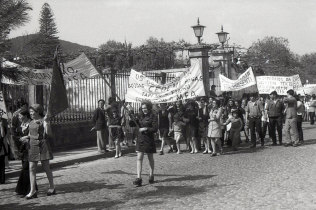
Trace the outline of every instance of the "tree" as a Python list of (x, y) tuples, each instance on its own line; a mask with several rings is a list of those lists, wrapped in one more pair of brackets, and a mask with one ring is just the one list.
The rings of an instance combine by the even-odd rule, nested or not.
[(290, 50), (289, 46), (289, 42), (287, 39), (280, 37), (274, 37), (270, 36), (256, 42), (254, 42), (248, 50), (245, 58), (248, 65), (253, 67), (262, 74), (283, 76), (284, 75), (293, 75), (295, 67), (299, 67), (299, 61), (297, 56)]
[(52, 67), (54, 53), (57, 45), (59, 45), (59, 40), (57, 34), (58, 32), (57, 27), (55, 23), (54, 16), (49, 4), (48, 3), (44, 3), (42, 7), (40, 18), (39, 23), (40, 21), (40, 30), (38, 34), (38, 39), (33, 40), (33, 44), (36, 45), (36, 49), (37, 55), (36, 55), (38, 63), (36, 65), (37, 68), (48, 68)]
[(309, 53), (311, 54), (306, 54), (302, 56), (301, 55), (300, 62), (301, 66), (303, 75), (304, 75), (303, 77), (304, 81), (308, 80), (309, 83), (315, 83), (316, 81), (316, 53)]
[(27, 12), (32, 9), (29, 5), (27, 1), (23, 0), (0, 0), (0, 6), (1, 4), (0, 11), (0, 57), (2, 57), (4, 52), (9, 49), (9, 42), (7, 41), (8, 35), (12, 29), (14, 29), (23, 25), (30, 20)]

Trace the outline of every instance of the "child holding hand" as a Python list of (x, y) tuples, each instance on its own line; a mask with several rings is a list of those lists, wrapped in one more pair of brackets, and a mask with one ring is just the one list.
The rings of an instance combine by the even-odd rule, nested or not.
[(241, 142), (240, 133), (242, 129), (243, 125), (242, 120), (239, 116), (238, 114), (238, 110), (236, 109), (232, 109), (231, 112), (232, 112), (232, 116), (228, 119), (227, 120), (223, 125), (227, 125), (227, 124), (231, 123), (230, 134), (230, 138), (232, 141), (232, 148), (235, 152), (237, 149), (237, 147), (240, 142)]

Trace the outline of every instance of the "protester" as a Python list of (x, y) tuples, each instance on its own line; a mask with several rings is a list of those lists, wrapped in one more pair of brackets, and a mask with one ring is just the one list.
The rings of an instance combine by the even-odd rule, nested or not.
[(241, 131), (244, 131), (245, 139), (246, 137), (246, 142), (248, 142), (249, 141), (247, 133), (245, 131), (245, 117), (244, 119), (245, 113), (246, 113), (244, 108), (242, 106), (241, 102), (238, 100), (235, 101), (235, 106), (238, 116), (242, 121), (242, 127)]
[[(26, 109), (22, 110), (21, 110), (18, 116), (20, 121), (20, 125), (15, 132), (19, 141), (17, 143), (19, 151), (19, 159), (21, 159), (22, 163), (22, 168), (15, 191), (18, 195), (22, 195), (22, 197), (25, 197), (31, 189), (30, 182), (28, 154), (29, 145), (28, 142), (23, 141), (19, 140), (24, 136), (28, 136), (29, 132), (29, 124), (31, 121), (29, 111)], [(37, 192), (37, 185), (35, 185), (36, 190)]]
[(261, 139), (261, 145), (263, 148), (264, 144), (264, 139), (262, 134), (261, 123), (261, 118), (263, 114), (264, 116), (264, 109), (263, 105), (257, 98), (257, 94), (253, 94), (250, 96), (250, 100), (247, 105), (246, 114), (246, 122), (248, 125), (250, 130), (251, 136), (251, 140), (252, 144), (250, 148), (256, 148), (256, 132), (260, 133), (259, 134), (259, 138)]
[(173, 131), (174, 135), (174, 138), (176, 142), (177, 150), (177, 154), (181, 154), (180, 141), (185, 139), (183, 134), (185, 126), (185, 123), (180, 120), (180, 115), (178, 113), (174, 115), (174, 121), (169, 132), (169, 134), (170, 136)]
[(41, 161), (42, 166), (47, 176), (49, 183), (49, 189), (46, 196), (50, 196), (56, 194), (52, 171), (50, 170), (49, 160), (53, 159), (52, 153), (47, 137), (48, 129), (47, 125), (48, 121), (48, 118), (44, 118), (43, 107), (38, 104), (33, 104), (29, 109), (31, 118), (32, 120), (29, 124), (29, 135), (21, 138), (22, 141), (29, 141), (29, 145), (30, 145), (28, 157), (29, 160), (30, 176), (31, 189), (28, 195), (26, 195), (26, 199), (30, 199), (37, 198), (36, 183), (36, 172), (38, 161)]
[(125, 103), (126, 107), (126, 109), (123, 105), (121, 110), (122, 122), (122, 129), (123, 129), (125, 145), (130, 146), (132, 146), (133, 143), (136, 143), (137, 132), (137, 128), (135, 126), (131, 126), (130, 123), (132, 119), (131, 120), (131, 115), (134, 115), (134, 111), (132, 105), (131, 107), (130, 103)]
[(8, 154), (8, 148), (7, 144), (5, 140), (6, 132), (6, 125), (5, 119), (2, 118), (2, 116), (0, 116), (0, 151), (0, 184), (4, 184), (5, 182), (5, 158)]
[(243, 98), (241, 103), (241, 107), (243, 110), (244, 128), (244, 134), (246, 138), (246, 142), (249, 142), (249, 127), (246, 122), (246, 115), (247, 103), (248, 103), (247, 99)]
[[(297, 101), (294, 96), (294, 91), (291, 89), (287, 91), (287, 98), (284, 99), (285, 107), (285, 115), (286, 113), (285, 120), (285, 128), (284, 128), (286, 136), (286, 144), (283, 145), (286, 146), (294, 146), (294, 147), (298, 146), (299, 140), (298, 132), (297, 127)], [(290, 133), (291, 130), (293, 134), (293, 138), (291, 138), (291, 131)]]
[(299, 143), (304, 143), (303, 129), (302, 128), (303, 118), (305, 111), (305, 107), (303, 103), (300, 98), (300, 97), (297, 96), (296, 98), (297, 100), (297, 126), (299, 139)]
[(282, 134), (283, 120), (284, 104), (278, 97), (278, 95), (276, 91), (272, 91), (269, 96), (270, 100), (266, 102), (265, 108), (269, 121), (269, 125), (270, 133), (272, 140), (272, 146), (278, 145), (277, 144), (276, 135), (276, 131), (278, 132), (278, 136), (279, 144), (282, 145)]
[(223, 152), (222, 147), (220, 140), (220, 139), (222, 135), (221, 126), (221, 122), (222, 108), (219, 107), (219, 101), (214, 100), (213, 103), (213, 108), (210, 110), (208, 122), (209, 122), (208, 129), (208, 133), (207, 137), (211, 139), (211, 143), (213, 152), (212, 152), (211, 156), (217, 156), (217, 147), (220, 148), (220, 152), (222, 153)]
[(197, 136), (198, 122), (197, 118), (198, 110), (198, 106), (193, 100), (189, 100), (186, 105), (186, 109), (184, 115), (184, 121), (186, 124), (186, 135), (187, 141), (191, 142), (190, 143), (191, 150), (190, 152), (191, 154), (196, 153), (198, 153)]
[(163, 103), (161, 104), (160, 105), (160, 109), (158, 112), (158, 128), (159, 138), (161, 141), (161, 148), (159, 154), (161, 155), (165, 154), (164, 153), (163, 149), (166, 144), (169, 148), (168, 153), (173, 152), (170, 142), (168, 138), (168, 133), (170, 129), (169, 123), (171, 115), (167, 110), (167, 104)]
[(230, 123), (231, 123), (230, 136), (231, 141), (232, 139), (232, 150), (236, 151), (237, 149), (237, 147), (241, 141), (240, 134), (241, 131), (243, 126), (243, 123), (241, 119), (237, 109), (232, 109), (232, 116), (223, 124), (226, 125)]
[(107, 136), (107, 129), (106, 131), (107, 123), (107, 116), (104, 109), (105, 101), (102, 99), (101, 98), (98, 102), (98, 108), (94, 111), (92, 119), (92, 121), (94, 125), (93, 129), (95, 129), (97, 133), (97, 141), (98, 153), (102, 153), (106, 152), (106, 148), (107, 140), (106, 142)]
[[(231, 117), (232, 115), (231, 109), (232, 111), (232, 109), (236, 109), (234, 102), (234, 100), (233, 99), (229, 99), (224, 113), (224, 117), (225, 121)], [(229, 125), (226, 125), (226, 142), (228, 146), (232, 146), (232, 139), (230, 139), (230, 132), (231, 124), (227, 124)]]
[(309, 110), (310, 124), (313, 125), (314, 125), (315, 121), (316, 104), (316, 95), (314, 94), (313, 93), (312, 98), (309, 104), (309, 108), (308, 112)]
[[(105, 112), (105, 117), (112, 116), (112, 110), (119, 110), (119, 105), (116, 101), (116, 98), (111, 96), (111, 97), (108, 98), (108, 105), (104, 108)], [(115, 149), (115, 144), (113, 138), (112, 140), (112, 136), (109, 130), (108, 129), (105, 130), (108, 130), (108, 133), (106, 134), (108, 139), (108, 142), (105, 143), (108, 143), (109, 149), (111, 151)], [(105, 124), (107, 124), (106, 122)]]
[(199, 106), (200, 106), (198, 112), (199, 127), (198, 132), (199, 130), (199, 135), (201, 138), (201, 142), (203, 142), (205, 147), (205, 152), (204, 150), (203, 154), (211, 153), (210, 145), (210, 141), (207, 137), (208, 124), (209, 112), (208, 108), (206, 104), (206, 100), (205, 98), (201, 98)]
[[(270, 138), (272, 138), (271, 135), (270, 127), (269, 125), (269, 121), (266, 111), (264, 111), (264, 114), (263, 114), (261, 119), (262, 123), (262, 136), (265, 140), (265, 137), (268, 130), (268, 134)], [(263, 105), (263, 106), (265, 110), (266, 105), (269, 101), (269, 99), (267, 98), (260, 97), (260, 101)]]
[(122, 117), (119, 116), (118, 110), (112, 109), (112, 116), (109, 117), (108, 124), (109, 132), (115, 144), (115, 149), (116, 151), (115, 158), (118, 158), (122, 156), (121, 146), (121, 142), (123, 138), (123, 133), (121, 125), (122, 121)]
[(144, 154), (146, 153), (148, 157), (150, 167), (149, 176), (149, 183), (153, 183), (154, 181), (154, 162), (153, 153), (156, 153), (156, 147), (154, 139), (154, 133), (158, 131), (157, 117), (153, 114), (152, 109), (152, 103), (149, 101), (143, 101), (141, 104), (142, 113), (139, 118), (138, 122), (139, 126), (138, 138), (136, 143), (137, 161), (137, 177), (133, 184), (137, 186), (141, 186), (142, 184), (142, 177), (141, 177), (143, 161)]

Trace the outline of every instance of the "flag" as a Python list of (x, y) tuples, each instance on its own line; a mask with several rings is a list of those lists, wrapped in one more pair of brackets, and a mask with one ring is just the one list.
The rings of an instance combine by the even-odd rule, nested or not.
[(50, 93), (48, 106), (47, 113), (48, 116), (54, 116), (68, 108), (68, 102), (67, 95), (62, 73), (58, 63), (57, 54), (57, 49), (56, 51), (53, 63), (53, 69), (51, 83), (51, 89)]

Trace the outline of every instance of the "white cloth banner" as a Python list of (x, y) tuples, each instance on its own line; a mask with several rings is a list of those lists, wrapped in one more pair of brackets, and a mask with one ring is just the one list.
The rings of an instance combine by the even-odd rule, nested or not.
[(131, 70), (127, 92), (125, 96), (125, 102), (140, 102), (144, 100), (149, 100), (153, 103), (165, 103), (174, 102), (180, 100), (194, 98), (200, 96), (205, 96), (205, 91), (204, 87), (201, 67), (197, 58), (191, 61), (192, 65), (188, 71), (182, 73), (171, 81), (165, 84), (161, 85), (153, 80), (134, 70)]
[(241, 90), (254, 85), (256, 84), (256, 81), (251, 67), (250, 66), (244, 73), (239, 76), (237, 80), (232, 80), (220, 74), (219, 77), (220, 81), (221, 91), (236, 91)]
[(0, 117), (6, 119), (8, 119), (6, 106), (5, 103), (3, 93), (4, 92), (0, 91)]
[[(10, 71), (14, 80), (7, 77), (6, 78), (5, 73), (2, 78), (2, 83), (6, 84), (21, 85), (50, 85), (52, 76), (52, 69), (33, 69), (21, 66), (17, 64), (8, 61), (3, 63), (3, 67), (9, 69), (5, 71)], [(72, 60), (62, 65), (61, 64), (61, 68), (65, 82), (71, 81), (75, 81), (92, 77), (98, 75), (97, 71), (86, 55), (83, 53), (73, 60)]]
[(316, 84), (307, 84), (305, 85), (298, 90), (298, 94), (299, 92), (302, 96), (302, 92), (305, 96), (305, 94), (311, 95), (316, 94)]
[(285, 95), (288, 93), (286, 93), (289, 89), (293, 89), (295, 91), (299, 91), (297, 90), (301, 89), (302, 85), (299, 75), (295, 75), (293, 76), (286, 77), (280, 76), (260, 76), (256, 77), (259, 94), (269, 94), (273, 91), (275, 91), (280, 95)]

